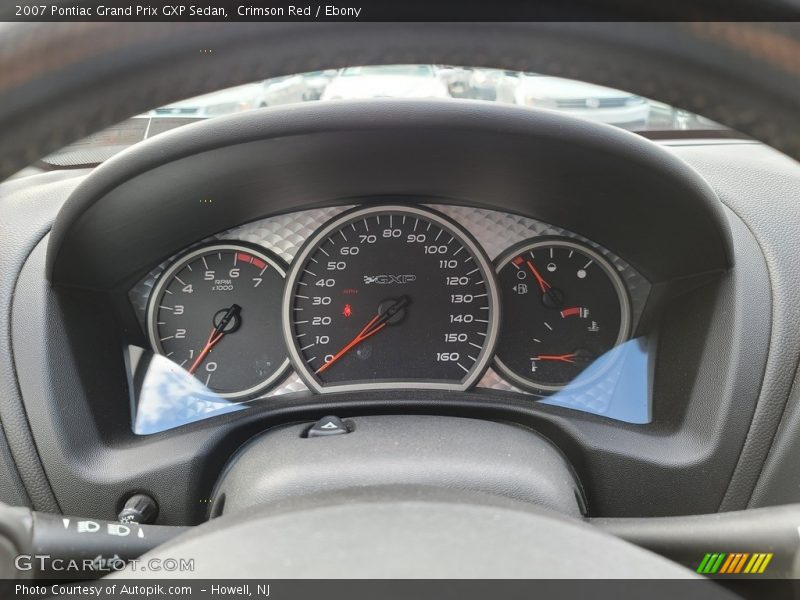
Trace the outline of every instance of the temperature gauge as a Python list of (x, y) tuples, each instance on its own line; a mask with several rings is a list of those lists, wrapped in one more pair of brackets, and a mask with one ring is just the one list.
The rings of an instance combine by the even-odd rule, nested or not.
[(518, 244), (497, 259), (496, 264), (504, 318), (495, 357), (495, 364), (498, 371), (519, 387), (541, 393), (555, 392), (568, 384), (604, 354), (627, 338), (630, 326), (630, 304), (624, 284), (612, 264), (592, 248), (568, 239), (544, 237)]

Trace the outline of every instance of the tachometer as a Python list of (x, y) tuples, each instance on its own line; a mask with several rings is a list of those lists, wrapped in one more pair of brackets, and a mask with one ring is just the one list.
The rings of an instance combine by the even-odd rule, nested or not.
[(465, 390), (478, 380), (491, 357), (497, 333), (499, 300), (490, 263), (473, 239), (445, 216), (430, 210), (404, 206), (378, 206), (346, 212), (318, 231), (300, 252), (293, 265), (284, 299), (284, 329), (295, 368), (311, 388), (318, 392), (399, 387)]
[(504, 324), (496, 352), (495, 365), (496, 369), (519, 387), (539, 392), (550, 392), (559, 390), (581, 374), (598, 359), (627, 337), (630, 323), (630, 310), (627, 292), (619, 275), (611, 264), (600, 254), (586, 245), (562, 238), (538, 238), (514, 247), (496, 260), (498, 282), (503, 300)]
[(281, 260), (266, 251), (240, 243), (212, 243), (195, 249), (175, 261), (158, 279), (150, 298), (148, 313), (148, 331), (152, 347), (194, 376), (216, 395), (227, 398), (244, 398), (256, 396), (278, 381), (290, 366), (280, 327), (280, 308), (284, 285), (285, 268)]

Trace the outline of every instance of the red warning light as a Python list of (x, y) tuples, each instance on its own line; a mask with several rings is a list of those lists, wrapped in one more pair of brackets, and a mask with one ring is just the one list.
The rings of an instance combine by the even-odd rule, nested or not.
[(522, 256), (517, 256), (512, 262), (514, 263), (512, 264), (519, 266), (523, 261), (524, 260)]
[(344, 308), (342, 312), (343, 316), (347, 317), (348, 319), (352, 314), (352, 309), (350, 304), (345, 304)]

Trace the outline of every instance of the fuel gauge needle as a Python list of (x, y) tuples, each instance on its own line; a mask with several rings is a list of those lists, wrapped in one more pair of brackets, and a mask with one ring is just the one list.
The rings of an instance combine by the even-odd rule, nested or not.
[(217, 325), (213, 328), (205, 345), (198, 355), (188, 371), (189, 374), (194, 374), (197, 369), (214, 346), (224, 337), (226, 328), (232, 319), (238, 318), (241, 308), (238, 304), (233, 304), (224, 314)]
[(410, 303), (410, 297), (403, 295), (381, 312), (372, 318), (360, 332), (327, 362), (314, 372), (318, 376), (353, 348), (365, 340), (377, 333), (386, 326), (389, 320)]
[(536, 279), (543, 293), (547, 293), (550, 288), (551, 290), (551, 285), (544, 279), (536, 268), (530, 260), (527, 260), (526, 263)]
[(555, 308), (561, 306), (563, 302), (563, 294), (558, 290), (552, 287), (551, 284), (546, 281), (535, 266), (529, 259), (526, 263), (536, 280), (543, 294), (543, 302), (550, 308)]

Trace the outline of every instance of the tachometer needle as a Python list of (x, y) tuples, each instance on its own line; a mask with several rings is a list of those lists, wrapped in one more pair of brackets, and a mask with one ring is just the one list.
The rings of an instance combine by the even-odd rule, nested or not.
[(540, 355), (533, 358), (533, 360), (540, 361), (558, 361), (570, 363), (574, 364), (575, 362), (576, 353), (571, 353), (559, 355)]
[(232, 319), (238, 318), (241, 308), (238, 304), (233, 304), (224, 314), (217, 325), (213, 328), (205, 345), (198, 355), (188, 371), (189, 374), (193, 374), (211, 350), (222, 338), (226, 334), (225, 330)]
[(370, 320), (360, 332), (327, 362), (314, 372), (319, 375), (332, 365), (353, 348), (362, 342), (375, 334), (386, 326), (387, 322), (410, 303), (410, 297), (403, 295)]

